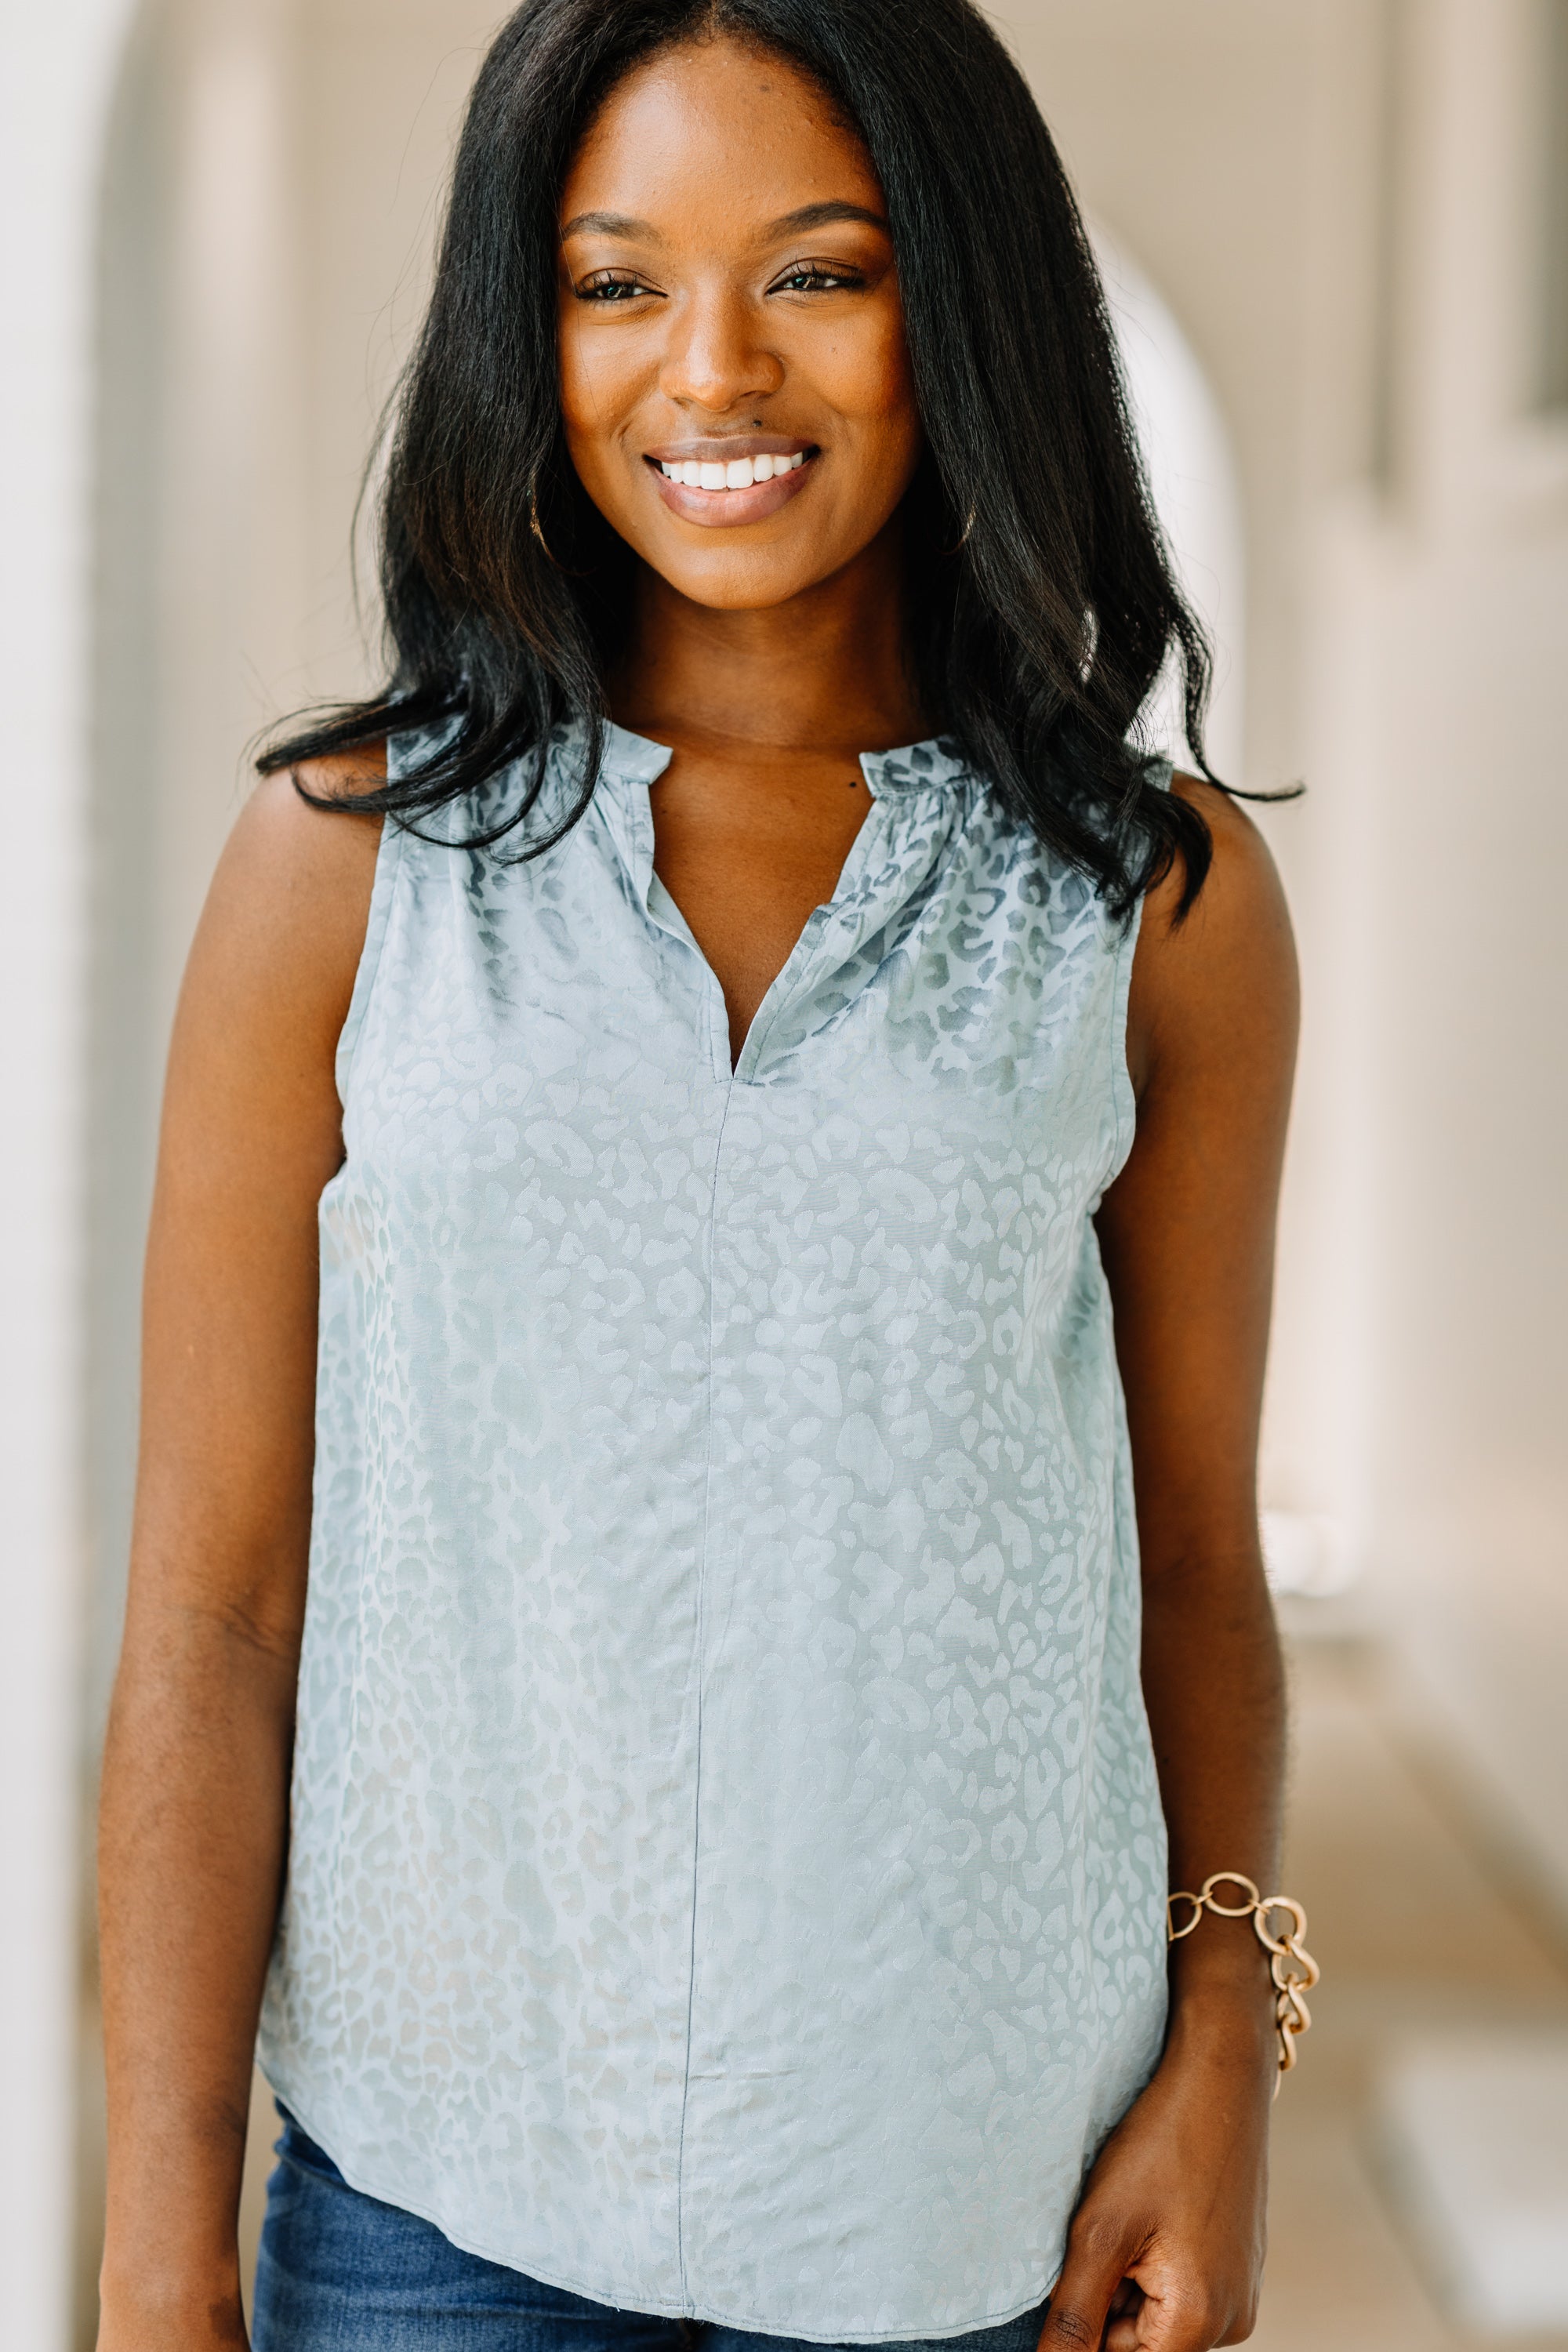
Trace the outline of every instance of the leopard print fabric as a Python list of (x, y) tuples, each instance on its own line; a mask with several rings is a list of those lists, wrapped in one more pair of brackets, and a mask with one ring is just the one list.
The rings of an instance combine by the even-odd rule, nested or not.
[[(722, 992), (654, 869), (650, 798), (668, 753), (616, 730), (587, 816), (543, 858), (515, 865), (385, 827), (363, 961), (339, 1057), (348, 1156), (322, 1197), (317, 1470), (287, 1886), (260, 2046), (273, 2087), (356, 2187), (431, 2220), (459, 2245), (603, 2303), (817, 2341), (870, 2343), (978, 2330), (1037, 2305), (1052, 2284), (1086, 2165), (1152, 2070), (1164, 2020), (1164, 1834), (1139, 1682), (1137, 1565), (1125, 1422), (1092, 1213), (1132, 1137), (1123, 1033), (1133, 937), (939, 744), (864, 759), (873, 803), (831, 903), (815, 911), (731, 1067)], [(552, 790), (568, 791), (581, 740), (568, 730), (552, 745)]]

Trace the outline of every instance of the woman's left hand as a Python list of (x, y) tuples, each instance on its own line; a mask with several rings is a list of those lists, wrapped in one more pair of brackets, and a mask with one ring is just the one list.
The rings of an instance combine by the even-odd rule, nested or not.
[(1040, 2338), (1043, 2352), (1201, 2352), (1245, 2341), (1255, 2325), (1266, 2241), (1268, 2131), (1277, 2064), (1277, 2041), (1255, 2000), (1178, 2009), (1162, 2063), (1152, 2082), (1103, 2147), (1073, 2219), (1065, 2262)]

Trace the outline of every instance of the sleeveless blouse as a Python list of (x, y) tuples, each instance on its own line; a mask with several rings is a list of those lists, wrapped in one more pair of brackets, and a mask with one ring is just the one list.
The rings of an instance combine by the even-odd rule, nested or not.
[[(1165, 1838), (1140, 1684), (1138, 1569), (1125, 1419), (1092, 1213), (1132, 1139), (1123, 1032), (1134, 936), (941, 744), (863, 758), (872, 804), (829, 904), (813, 912), (731, 1066), (723, 993), (654, 866), (650, 799), (669, 752), (616, 729), (589, 811), (551, 852), (524, 864), (384, 826), (363, 953), (339, 1055), (347, 1158), (322, 1194), (316, 1470), (286, 1891), (264, 2006), (260, 2061), (276, 2093), (359, 2189), (432, 2221), (458, 2245), (604, 2304), (827, 2343), (961, 2335), (1030, 2310), (1052, 2287), (1084, 2172), (1156, 2063), (1165, 2020)], [(552, 739), (548, 793), (570, 790), (583, 739)], [(513, 773), (479, 795), (481, 821), (518, 789)]]

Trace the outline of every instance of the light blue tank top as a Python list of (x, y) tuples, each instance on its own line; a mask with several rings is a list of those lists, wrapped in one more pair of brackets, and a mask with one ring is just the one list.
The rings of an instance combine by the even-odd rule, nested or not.
[[(1165, 2016), (1164, 1833), (1140, 1685), (1137, 1562), (1127, 1433), (1092, 1213), (1132, 1137), (1123, 1028), (1134, 935), (937, 744), (864, 758), (873, 803), (830, 904), (814, 912), (731, 1069), (722, 992), (654, 868), (650, 800), (668, 751), (616, 730), (587, 816), (544, 857), (510, 866), (386, 827), (340, 1066), (347, 1159), (321, 1198), (317, 1466), (287, 1887), (264, 2012), (261, 2059), (274, 2089), (357, 2188), (430, 2220), (461, 2246), (605, 2304), (824, 2342), (868, 2342), (965, 2333), (1030, 2309), (1051, 2287), (1084, 2171), (1156, 2062)], [(552, 745), (551, 793), (566, 792), (581, 740), (568, 730)]]

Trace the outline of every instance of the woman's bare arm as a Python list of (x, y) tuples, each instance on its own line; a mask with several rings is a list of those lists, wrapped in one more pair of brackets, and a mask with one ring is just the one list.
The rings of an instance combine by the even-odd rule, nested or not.
[[(1130, 1419), (1143, 1571), (1143, 1685), (1170, 1836), (1173, 1885), (1195, 1888), (1211, 1872), (1238, 1869), (1275, 1892), (1284, 1751), (1282, 1668), (1258, 1546), (1255, 1462), (1271, 1292), (1275, 1214), (1297, 1035), (1297, 974), (1285, 902), (1266, 848), (1245, 815), (1211, 789), (1181, 778), (1215, 831), (1215, 867), (1194, 910), (1173, 925), (1176, 877), (1150, 897), (1135, 959), (1129, 1038), (1140, 1113), (1134, 1149), (1098, 1219)], [(1267, 1961), (1248, 1922), (1205, 1917), (1173, 1956), (1171, 2026), (1160, 2073), (1103, 2152), (1082, 2200), (1044, 2343), (1099, 2347), (1121, 2352), (1203, 2352), (1251, 2333), (1262, 2259), (1268, 2117), (1277, 2063)]]
[[(316, 1327), (316, 1201), (342, 1157), (332, 1062), (363, 940), (379, 827), (374, 820), (310, 810), (280, 777), (262, 785), (240, 820), (217, 871), (192, 952), (173, 1037), (145, 1286), (141, 1460), (126, 1627), (107, 1741), (100, 1841), (100, 1915), (110, 2140), (108, 2231), (102, 2277), (100, 2352), (184, 2352), (242, 2342), (236, 2221), (257, 2014), (279, 1893), (310, 1517)], [(317, 786), (354, 780), (337, 770), (316, 772)]]

